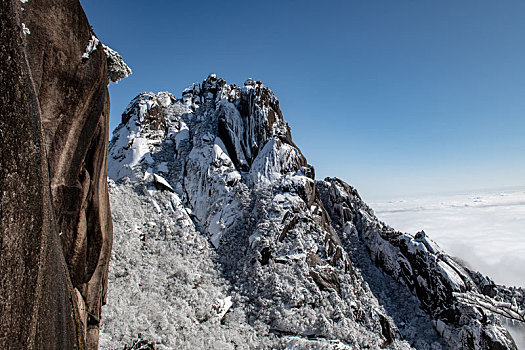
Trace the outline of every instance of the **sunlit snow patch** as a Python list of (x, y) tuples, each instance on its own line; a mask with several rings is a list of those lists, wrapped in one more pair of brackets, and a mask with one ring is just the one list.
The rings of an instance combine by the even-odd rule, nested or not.
[(96, 50), (97, 47), (99, 43), (99, 39), (94, 35), (93, 34), (89, 42), (83, 55), (82, 56), (83, 59), (88, 59), (91, 53)]
[(25, 23), (22, 23), (22, 29), (23, 33), (27, 35), (28, 34), (30, 34), (30, 31), (28, 27), (26, 27)]
[(229, 296), (223, 299), (218, 299), (216, 304), (212, 306), (216, 310), (217, 314), (217, 317), (221, 320), (222, 320), (233, 304), (231, 300), (231, 296)]

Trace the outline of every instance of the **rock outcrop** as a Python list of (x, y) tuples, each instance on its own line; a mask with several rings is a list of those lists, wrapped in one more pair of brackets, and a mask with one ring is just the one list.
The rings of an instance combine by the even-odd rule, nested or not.
[[(181, 100), (168, 92), (139, 94), (127, 107), (110, 143), (108, 176), (115, 182), (110, 188), (117, 242), (110, 271), (110, 294), (102, 340), (107, 347), (120, 347), (139, 332), (147, 339), (155, 341), (160, 349), (209, 347), (213, 343), (222, 348), (288, 348), (358, 349), (365, 348), (472, 349), (516, 349), (512, 338), (490, 311), (484, 312), (460, 302), (454, 292), (481, 291), (479, 280), (448, 256), (422, 232), (414, 237), (394, 230), (379, 221), (353, 188), (338, 179), (315, 181), (314, 170), (292, 140), (289, 126), (283, 119), (278, 100), (269, 88), (250, 79), (241, 87), (229, 84), (212, 74), (201, 84), (194, 84), (183, 91)], [(141, 319), (130, 321), (130, 310), (140, 310)], [(149, 277), (150, 264), (156, 265), (155, 277)]]
[(103, 47), (96, 38), (78, 1), (55, 0), (1, 1), (1, 66), (2, 84), (0, 129), (1, 137), (0, 179), (1, 183), (0, 290), (0, 348), (48, 349), (97, 348), (101, 309), (106, 297), (107, 272), (112, 240), (112, 225), (106, 181), (109, 107), (107, 59)]

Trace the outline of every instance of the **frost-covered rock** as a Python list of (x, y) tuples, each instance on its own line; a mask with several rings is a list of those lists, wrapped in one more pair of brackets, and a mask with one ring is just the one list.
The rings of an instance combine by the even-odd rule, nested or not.
[(229, 294), (229, 282), (222, 276), (216, 253), (211, 247), (207, 238), (195, 231), (195, 226), (178, 195), (168, 191), (158, 190), (149, 182), (122, 182), (117, 185), (110, 181), (110, 192), (113, 215), (115, 221), (114, 246), (109, 276), (111, 287), (108, 291), (108, 303), (104, 309), (104, 325), (100, 341), (101, 349), (123, 349), (125, 344), (133, 344), (133, 338), (140, 334), (147, 340), (155, 343), (157, 349), (203, 349), (220, 348), (227, 349), (242, 345), (246, 348), (256, 348), (256, 330), (244, 321), (245, 316), (241, 307), (230, 310), (233, 303)]
[(122, 57), (119, 53), (105, 45), (103, 45), (104, 52), (106, 56), (107, 65), (108, 71), (108, 77), (110, 82), (116, 83), (120, 80), (125, 78), (131, 74), (132, 74), (132, 70), (124, 61)]
[(483, 277), (477, 277), (478, 284), (470, 272), (441, 250), (441, 248), (422, 231), (414, 235), (407, 234), (396, 231), (376, 218), (373, 211), (363, 202), (355, 189), (337, 178), (328, 178), (317, 183), (323, 202), (336, 226), (340, 228), (345, 248), (350, 249), (344, 228), (351, 226), (370, 254), (371, 259), (380, 269), (405, 286), (417, 297), (423, 310), (433, 318), (436, 329), (450, 348), (489, 349), (497, 348), (508, 349), (516, 348), (514, 343), (507, 330), (500, 326), (491, 311), (467, 306), (458, 296), (468, 293), (482, 294), (486, 282), (481, 283)]
[[(425, 257), (441, 255), (440, 248), (423, 234), (405, 240), (405, 250), (424, 260), (419, 266), (412, 263), (410, 253), (402, 258), (401, 249), (370, 229), (369, 238), (379, 245), (372, 255), (384, 271), (398, 279), (412, 271), (410, 282), (421, 287), (436, 280), (451, 288), (450, 292), (438, 290), (441, 299), (425, 298), (422, 292), (414, 297), (404, 285), (394, 280), (386, 280), (380, 271), (356, 267), (352, 245), (347, 238), (363, 231), (361, 222), (375, 224), (375, 217), (367, 207), (344, 207), (348, 189), (336, 187), (333, 197), (327, 189), (328, 183), (315, 182), (314, 171), (292, 139), (289, 126), (284, 120), (276, 97), (269, 88), (249, 78), (242, 87), (228, 84), (213, 74), (200, 84), (194, 84), (184, 90), (180, 99), (167, 92), (139, 94), (127, 107), (110, 143), (108, 176), (116, 182), (110, 189), (116, 238), (111, 269), (106, 321), (102, 341), (108, 346), (120, 346), (141, 332), (145, 339), (154, 340), (161, 349), (182, 348), (263, 348), (317, 349), (412, 348), (438, 349), (454, 348), (462, 338), (456, 334), (463, 329), (440, 314), (439, 328), (431, 314), (454, 291), (463, 291), (476, 284), (464, 277), (460, 266), (445, 257), (434, 263), (434, 270), (425, 272)], [(391, 300), (398, 294), (397, 313), (380, 304), (377, 285), (386, 288)], [(502, 332), (502, 328), (481, 325), (477, 328), (469, 323), (469, 329), (487, 329)], [(141, 317), (129, 322), (129, 310)], [(377, 277), (366, 280), (374, 272)]]
[[(108, 82), (118, 83), (118, 81), (125, 78), (131, 74), (132, 72), (130, 68), (124, 61), (121, 55), (117, 52), (109, 47), (105, 45), (100, 43), (100, 40), (93, 33), (88, 43), (84, 52), (81, 57), (84, 62), (89, 59), (91, 54), (97, 49), (99, 44), (101, 44), (106, 58), (107, 70), (108, 78)], [(29, 30), (23, 25), (23, 30), (25, 34), (30, 34)]]
[[(114, 210), (115, 240), (106, 319), (102, 341), (107, 346), (119, 346), (140, 332), (147, 339), (156, 341), (160, 348), (230, 347), (249, 348), (282, 348), (299, 344), (300, 340), (329, 339), (352, 348), (378, 347), (409, 348), (408, 344), (397, 339), (395, 327), (349, 260), (318, 196), (311, 167), (293, 142), (287, 123), (283, 120), (278, 101), (270, 89), (259, 82), (247, 81), (243, 87), (228, 84), (212, 74), (201, 84), (194, 84), (185, 91), (181, 100), (168, 93), (142, 93), (133, 100), (123, 114), (123, 122), (115, 131), (110, 146), (108, 175), (116, 184), (109, 189)], [(178, 270), (178, 266), (185, 266), (184, 280), (176, 277), (179, 293), (167, 292), (174, 287), (168, 277)], [(140, 316), (137, 322), (130, 321), (126, 311), (129, 303)], [(159, 312), (166, 314), (158, 326)], [(201, 295), (192, 297), (195, 286)], [(151, 302), (140, 302), (141, 294)]]
[(85, 51), (82, 56), (82, 59), (89, 59), (90, 54), (97, 49), (99, 42), (100, 42), (98, 38), (93, 34), (92, 35), (86, 47)]

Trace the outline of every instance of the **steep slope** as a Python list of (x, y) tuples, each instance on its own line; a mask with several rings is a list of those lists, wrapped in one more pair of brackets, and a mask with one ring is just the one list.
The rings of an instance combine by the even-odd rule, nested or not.
[(410, 292), (417, 297), (423, 310), (434, 319), (436, 329), (450, 346), (475, 349), (510, 348), (515, 347), (509, 334), (505, 329), (494, 324), (494, 316), (480, 308), (474, 308), (459, 301), (455, 294), (469, 292), (488, 295), (496, 291), (494, 283), (480, 275), (477, 284), (469, 272), (440, 249), (438, 245), (426, 236), (422, 230), (414, 236), (396, 231), (378, 220), (371, 209), (363, 202), (355, 189), (341, 180), (334, 178), (328, 178), (317, 183), (323, 202), (328, 210), (343, 240), (343, 245), (349, 250), (358, 243), (366, 247), (370, 254), (371, 261), (387, 274), (407, 287)]
[[(35, 1), (3, 1), (1, 5), (1, 81), (2, 85), (0, 129), (1, 140), (0, 177), (1, 186), (0, 199), (0, 251), (0, 348), (48, 349), (97, 348), (101, 307), (105, 299), (112, 230), (106, 175), (109, 107), (107, 62), (118, 62), (118, 53), (108, 58), (93, 32), (78, 1), (53, 0)], [(109, 73), (121, 70), (113, 65)]]
[[(351, 213), (338, 207), (347, 192), (330, 195), (330, 180), (316, 183), (313, 170), (293, 141), (274, 94), (260, 82), (246, 81), (243, 87), (228, 84), (212, 74), (201, 84), (195, 84), (183, 91), (181, 100), (168, 93), (142, 93), (129, 104), (110, 144), (108, 176), (116, 183), (110, 189), (117, 240), (112, 259), (107, 317), (104, 323), (102, 344), (110, 348), (121, 346), (138, 332), (167, 349), (220, 343), (223, 348), (318, 348), (410, 348), (409, 342), (418, 348), (475, 348), (476, 343), (486, 348), (497, 346), (513, 349), (512, 340), (502, 327), (474, 322), (478, 314), (471, 308), (458, 314), (465, 326), (443, 316), (449, 313), (438, 308), (444, 298), (431, 296), (435, 291), (431, 289), (425, 294), (398, 282), (397, 265), (378, 264), (380, 269), (373, 272), (363, 256), (353, 254), (356, 243), (348, 239), (348, 231), (340, 228), (358, 225)], [(391, 315), (381, 306), (365, 279), (374, 287), (389, 288), (388, 293), (407, 297)], [(449, 287), (446, 271), (451, 263), (438, 270), (422, 264), (416, 271)], [(369, 226), (358, 227), (364, 242), (379, 228), (371, 215)], [(372, 251), (394, 250), (386, 246), (362, 243)], [(391, 317), (408, 319), (401, 333)], [(139, 290), (147, 295), (150, 302), (140, 301)], [(395, 277), (388, 280), (382, 271)], [(357, 269), (354, 260), (364, 265)], [(488, 341), (479, 339), (489, 333)], [(476, 288), (473, 281), (467, 288)], [(138, 318), (129, 322), (132, 314)]]

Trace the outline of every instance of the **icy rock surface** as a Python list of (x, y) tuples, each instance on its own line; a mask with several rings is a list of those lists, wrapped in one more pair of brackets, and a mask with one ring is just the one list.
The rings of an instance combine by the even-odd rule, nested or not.
[[(437, 306), (422, 294), (414, 294), (397, 278), (395, 261), (372, 271), (370, 257), (366, 266), (366, 247), (359, 261), (363, 268), (357, 268), (348, 230), (340, 227), (360, 229), (352, 218), (341, 221), (334, 207), (341, 198), (323, 204), (328, 184), (314, 181), (314, 171), (292, 140), (288, 125), (283, 119), (278, 100), (269, 88), (249, 78), (242, 87), (228, 84), (213, 74), (200, 84), (196, 83), (184, 90), (180, 99), (169, 93), (143, 93), (133, 99), (122, 115), (122, 122), (114, 132), (109, 151), (108, 175), (114, 183), (109, 187), (114, 220), (115, 241), (109, 274), (110, 284), (101, 344), (107, 348), (119, 348), (140, 332), (145, 339), (154, 340), (161, 349), (186, 348), (252, 348), (327, 349), (404, 348), (438, 349), (457, 348), (465, 328), (480, 331), (491, 328), (492, 339), (505, 329), (487, 325), (470, 325), (480, 312), (464, 313), (468, 324), (464, 327), (441, 315), (443, 326), (434, 317)], [(437, 264), (431, 273), (421, 270), (424, 276), (438, 274), (450, 287), (450, 293), (475, 286), (474, 282), (458, 278), (454, 263), (444, 259), (446, 266)], [(369, 285), (377, 288), (391, 288), (384, 293), (401, 295), (390, 299), (400, 311), (386, 311), (365, 279), (375, 274)], [(423, 236), (408, 249), (438, 252), (439, 247)], [(397, 249), (384, 244), (377, 250), (386, 249), (386, 258)], [(368, 221), (375, 222), (372, 212), (364, 211)], [(387, 281), (383, 271), (395, 277)], [(334, 227), (330, 215), (334, 216), (337, 223)], [(403, 317), (407, 322), (399, 329)]]

